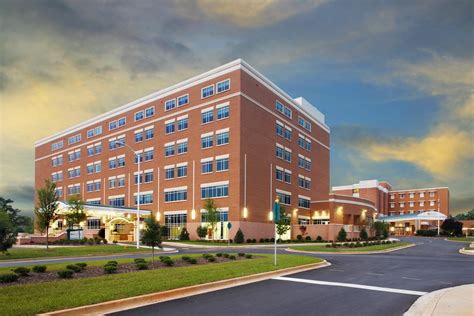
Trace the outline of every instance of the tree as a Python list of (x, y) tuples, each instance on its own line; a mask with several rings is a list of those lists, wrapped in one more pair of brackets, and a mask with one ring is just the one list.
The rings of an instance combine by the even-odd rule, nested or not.
[(281, 236), (285, 234), (291, 229), (290, 224), (287, 217), (285, 208), (284, 206), (280, 206), (280, 218), (278, 222), (276, 224), (277, 235), (279, 236), (279, 239), (281, 239)]
[(378, 238), (380, 238), (386, 235), (388, 236), (388, 223), (386, 223), (382, 221), (376, 221), (372, 223), (372, 228), (375, 232), (375, 236)]
[(307, 231), (307, 226), (302, 225), (298, 227), (300, 228), (299, 229), (301, 233), (301, 236), (304, 237), (306, 235)]
[(242, 244), (244, 241), (244, 235), (240, 228), (239, 229), (236, 234), (234, 239), (235, 243), (240, 244)]
[(368, 234), (365, 228), (366, 227), (363, 227), (360, 232), (359, 235), (359, 237), (363, 240), (368, 240)]
[(189, 234), (186, 228), (185, 227), (181, 229), (179, 240), (189, 240)]
[(87, 215), (85, 211), (84, 210), (84, 203), (81, 199), (79, 195), (74, 195), (68, 200), (69, 208), (68, 212), (66, 214), (66, 220), (70, 228), (74, 228), (74, 225), (78, 225), (83, 221), (87, 220)]
[(217, 207), (214, 200), (212, 199), (206, 199), (204, 203), (204, 208), (207, 212), (207, 222), (208, 222), (211, 229), (212, 234), (212, 238), (214, 241), (215, 232), (217, 225), (217, 224), (220, 220), (220, 214), (217, 209)]
[(457, 214), (455, 217), (454, 215), (454, 219), (458, 221), (461, 220), (474, 220), (474, 209), (473, 209), (468, 212), (464, 214)]
[(454, 218), (450, 217), (449, 217), (442, 223), (441, 228), (444, 232), (451, 236), (455, 236), (462, 235), (462, 231), (463, 223), (455, 220)]
[(16, 241), (13, 225), (12, 225), (10, 216), (4, 211), (0, 209), (0, 252), (4, 253), (5, 251), (6, 253), (9, 248), (11, 248)]
[(152, 247), (152, 262), (154, 262), (154, 251), (155, 247), (161, 248), (162, 236), (162, 229), (158, 221), (152, 216), (152, 217), (145, 219), (146, 228), (142, 230), (141, 235), (141, 239), (142, 243), (148, 246)]
[(345, 228), (341, 228), (337, 236), (337, 240), (341, 242), (342, 242), (346, 241), (347, 235), (346, 231), (343, 229)]
[(37, 223), (38, 227), (42, 232), (46, 230), (46, 248), (49, 249), (48, 234), (49, 236), (49, 228), (52, 222), (57, 218), (58, 206), (58, 198), (56, 190), (56, 184), (46, 180), (45, 183), (45, 187), (37, 190), (38, 198), (38, 206), (35, 210), (35, 214), (37, 219)]
[(206, 237), (207, 233), (207, 228), (202, 226), (198, 226), (196, 230), (197, 234), (201, 240), (202, 239), (205, 237)]
[(11, 205), (14, 201), (10, 199), (6, 199), (0, 196), (0, 210), (4, 211), (10, 218), (13, 228), (15, 235), (20, 232), (26, 232), (33, 233), (33, 223), (32, 218), (28, 216), (20, 215), (21, 210), (15, 208)]

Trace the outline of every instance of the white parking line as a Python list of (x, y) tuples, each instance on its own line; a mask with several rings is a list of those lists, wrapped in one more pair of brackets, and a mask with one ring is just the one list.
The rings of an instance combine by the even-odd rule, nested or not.
[(288, 281), (295, 282), (313, 284), (320, 285), (333, 286), (353, 288), (363, 289), (368, 290), (386, 292), (402, 294), (410, 295), (421, 296), (427, 293), (427, 292), (416, 291), (399, 289), (372, 286), (357, 284), (348, 283), (332, 282), (315, 280), (303, 279), (287, 277), (276, 277), (272, 279), (275, 280)]
[(411, 280), (421, 281), (421, 279), (408, 277), (402, 277), (402, 279), (406, 279)]

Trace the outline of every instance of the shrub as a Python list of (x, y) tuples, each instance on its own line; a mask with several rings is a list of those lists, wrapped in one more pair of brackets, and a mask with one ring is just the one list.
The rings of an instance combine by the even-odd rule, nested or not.
[(105, 264), (109, 264), (118, 265), (118, 262), (114, 260), (113, 261), (109, 261)]
[(341, 228), (337, 236), (337, 241), (344, 242), (346, 239), (347, 238), (347, 234), (345, 230), (343, 229), (345, 228)]
[(14, 273), (6, 273), (4, 274), (0, 274), (0, 283), (9, 283), (14, 282), (18, 279), (18, 275)]
[(107, 244), (108, 243), (107, 239), (103, 238), (105, 239), (102, 239), (103, 244)]
[(316, 241), (322, 241), (323, 240), (321, 236), (319, 234), (316, 239)]
[(191, 264), (196, 264), (197, 262), (198, 261), (194, 258), (191, 258), (188, 262)]
[(136, 266), (138, 270), (144, 270), (148, 269), (148, 264), (145, 262), (140, 262), (136, 263)]
[(230, 255), (228, 253), (224, 253), (223, 256), (223, 257), (228, 258), (229, 258)]
[(298, 234), (297, 236), (297, 240), (299, 241), (303, 240), (303, 239), (302, 235)]
[(16, 273), (17, 275), (22, 276), (28, 276), (29, 271), (30, 273), (30, 268), (24, 267), (18, 267), (12, 270), (12, 271)]
[(246, 241), (247, 243), (251, 243), (252, 241), (252, 239), (247, 239)]
[(252, 243), (256, 243), (258, 241), (255, 239), (256, 238), (252, 239)]
[(72, 278), (74, 273), (74, 271), (69, 269), (64, 269), (66, 270), (62, 270), (57, 272), (59, 277), (61, 278), (68, 279)]
[(360, 239), (365, 240), (369, 239), (367, 238), (369, 237), (367, 232), (365, 228), (363, 227), (360, 232), (359, 235)]
[(113, 240), (113, 244), (117, 244), (118, 243), (117, 240)]
[(87, 242), (89, 245), (93, 245), (94, 243), (94, 239), (93, 238), (89, 238), (87, 241)]
[(275, 238), (273, 236), (271, 239), (270, 237), (270, 242), (273, 242), (271, 243), (275, 242)]
[(87, 266), (87, 263), (76, 263), (75, 265), (80, 267), (82, 269), (80, 270), (84, 270)]
[(171, 259), (169, 258), (165, 260), (164, 259), (163, 263), (168, 266), (170, 266), (174, 265), (174, 261)]
[(244, 241), (244, 235), (240, 228), (239, 229), (236, 234), (234, 239), (236, 244), (242, 244)]
[(215, 262), (216, 260), (216, 258), (214, 257), (210, 257), (206, 259), (210, 262)]
[(244, 256), (248, 259), (251, 259), (252, 258), (252, 254), (247, 254)]
[(245, 255), (245, 253), (238, 253), (239, 258), (240, 257), (244, 257)]
[(228, 259), (229, 258), (231, 260), (235, 260), (236, 258), (236, 256), (234, 255), (229, 255)]
[(437, 235), (437, 231), (435, 230), (421, 230), (421, 229), (416, 231), (416, 235), (420, 236), (433, 237)]
[(67, 269), (71, 270), (77, 273), (82, 271), (81, 267), (77, 265), (73, 264), (69, 264), (71, 265), (67, 265), (66, 268)]
[(169, 259), (172, 259), (168, 256), (160, 256), (159, 258), (161, 262), (163, 262)]
[(42, 265), (35, 265), (34, 267), (33, 265), (32, 271), (36, 273), (42, 273), (46, 271), (47, 267), (48, 266)]
[(217, 258), (218, 257), (222, 257), (224, 255), (221, 253), (216, 253)]
[(179, 240), (189, 240), (189, 233), (186, 228), (183, 228), (181, 231), (179, 238)]
[(145, 263), (146, 262), (144, 258), (135, 258), (134, 261), (136, 263)]
[(265, 241), (265, 239), (264, 238), (260, 238), (259, 241), (259, 243), (264, 243)]
[(202, 254), (202, 257), (206, 259), (211, 258), (209, 257), (213, 257), (213, 255), (209, 254)]
[(116, 272), (117, 270), (117, 266), (112, 264), (107, 264), (103, 267), (104, 269), (104, 273), (108, 274), (112, 274)]
[(184, 255), (183, 257), (182, 255), (182, 260), (187, 261), (189, 261), (191, 258), (188, 256)]
[(208, 232), (208, 231), (207, 227), (199, 226), (198, 226), (196, 230), (197, 234), (201, 239), (205, 237), (206, 237), (206, 236)]
[(312, 240), (310, 236), (306, 236), (305, 239), (305, 241), (311, 241)]
[(326, 244), (325, 247), (328, 248), (332, 247), (332, 245), (330, 244)]

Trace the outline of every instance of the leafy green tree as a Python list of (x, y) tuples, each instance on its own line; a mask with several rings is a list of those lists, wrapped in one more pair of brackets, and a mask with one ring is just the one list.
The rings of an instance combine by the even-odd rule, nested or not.
[(235, 243), (240, 244), (242, 244), (244, 241), (244, 235), (240, 228), (239, 229), (236, 234), (234, 239)]
[(14, 229), (12, 224), (10, 216), (4, 211), (0, 209), (0, 252), (5, 253), (3, 252), (7, 252), (8, 249), (12, 247), (12, 246), (16, 241)]
[(449, 217), (442, 223), (441, 227), (442, 231), (451, 236), (457, 236), (462, 235), (462, 231), (463, 223), (460, 222), (451, 217)]
[(458, 214), (455, 216), (453, 218), (458, 221), (461, 220), (474, 220), (474, 209), (473, 209), (468, 212), (464, 214)]
[(43, 232), (46, 231), (46, 248), (49, 249), (49, 242), (48, 238), (49, 232), (49, 228), (52, 222), (57, 218), (58, 206), (58, 196), (56, 190), (56, 184), (46, 180), (44, 188), (37, 189), (38, 199), (38, 205), (35, 211), (35, 216), (36, 214), (38, 228)]
[(31, 217), (27, 216), (21, 215), (21, 210), (15, 208), (11, 205), (14, 201), (10, 199), (6, 199), (0, 196), (0, 210), (4, 211), (10, 217), (13, 228), (15, 235), (20, 232), (24, 232), (33, 233), (33, 222)]
[(154, 253), (155, 247), (161, 248), (162, 238), (162, 233), (163, 231), (158, 221), (152, 216), (152, 217), (145, 219), (146, 228), (142, 230), (141, 235), (141, 239), (142, 243), (148, 246), (152, 247), (152, 262), (154, 262)]
[(341, 242), (342, 242), (346, 241), (347, 235), (346, 230), (345, 232), (344, 228), (341, 228), (339, 232), (338, 231), (337, 240)]
[(182, 230), (181, 230), (179, 239), (182, 240), (189, 240), (189, 234), (186, 228), (184, 228), (186, 227), (182, 228)]
[(204, 203), (204, 208), (207, 212), (207, 222), (208, 222), (212, 232), (212, 239), (214, 240), (215, 233), (217, 225), (220, 221), (220, 214), (217, 209), (217, 205), (213, 199), (206, 199)]
[(279, 239), (281, 239), (281, 236), (287, 233), (291, 228), (290, 223), (287, 216), (286, 211), (284, 206), (280, 206), (280, 218), (278, 222), (276, 224), (277, 235), (279, 236)]
[(359, 237), (363, 240), (368, 240), (368, 234), (365, 228), (363, 227), (360, 232), (359, 235)]
[(69, 207), (68, 213), (67, 211), (66, 216), (66, 220), (70, 228), (74, 227), (74, 225), (78, 225), (83, 221), (87, 220), (87, 215), (85, 211), (84, 210), (84, 203), (81, 199), (79, 195), (74, 195), (73, 197), (72, 195), (68, 201)]
[(208, 229), (206, 227), (202, 226), (198, 226), (196, 230), (197, 234), (201, 240), (202, 239), (205, 238), (207, 234)]
[(376, 221), (372, 223), (372, 228), (375, 232), (375, 236), (380, 239), (381, 238), (386, 235), (388, 236), (388, 223), (381, 221)]

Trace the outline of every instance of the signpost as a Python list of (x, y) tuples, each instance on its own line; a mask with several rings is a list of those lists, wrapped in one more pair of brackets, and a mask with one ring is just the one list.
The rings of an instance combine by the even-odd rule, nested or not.
[(228, 244), (230, 247), (230, 232), (232, 225), (229, 221), (227, 225), (228, 231)]
[(275, 227), (274, 249), (274, 266), (278, 265), (277, 264), (277, 224), (280, 220), (280, 208), (279, 197), (277, 196), (274, 203), (273, 208), (273, 216)]

